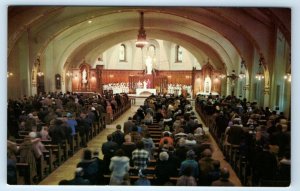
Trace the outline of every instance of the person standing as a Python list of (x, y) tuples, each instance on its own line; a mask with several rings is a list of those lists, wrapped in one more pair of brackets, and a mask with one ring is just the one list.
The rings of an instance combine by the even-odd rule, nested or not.
[(135, 170), (136, 169), (143, 169), (147, 168), (147, 164), (149, 161), (149, 153), (144, 148), (144, 143), (142, 141), (138, 141), (140, 142), (137, 142), (137, 149), (135, 149), (132, 153), (132, 158)]
[(118, 124), (116, 127), (116, 131), (112, 133), (112, 141), (118, 144), (118, 145), (120, 148), (125, 141), (124, 136), (124, 134), (121, 130), (121, 125)]
[(116, 156), (112, 157), (111, 160), (109, 167), (110, 170), (112, 171), (109, 185), (121, 185), (123, 181), (125, 174), (127, 174), (129, 170), (130, 166), (129, 165), (129, 158), (124, 154), (123, 150), (120, 149), (116, 151)]

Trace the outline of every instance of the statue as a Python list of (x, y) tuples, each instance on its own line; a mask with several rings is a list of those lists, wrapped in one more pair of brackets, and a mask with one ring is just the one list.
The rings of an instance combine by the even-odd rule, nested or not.
[(151, 87), (151, 83), (149, 79), (147, 81), (147, 88), (150, 88)]
[(147, 89), (147, 83), (145, 79), (143, 82), (143, 89)]
[(82, 83), (85, 84), (87, 83), (87, 73), (85, 68), (82, 73)]
[(152, 74), (152, 62), (150, 57), (148, 56), (146, 60), (146, 65), (147, 69), (146, 67), (147, 71), (147, 74)]
[(208, 75), (205, 79), (204, 84), (204, 92), (207, 93), (211, 93), (211, 80), (209, 76)]

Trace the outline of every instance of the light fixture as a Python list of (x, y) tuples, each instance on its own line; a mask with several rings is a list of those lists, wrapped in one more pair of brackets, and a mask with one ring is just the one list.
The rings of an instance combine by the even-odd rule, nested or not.
[(67, 77), (71, 77), (72, 75), (73, 74), (69, 71), (67, 71), (66, 74)]
[(284, 79), (288, 81), (289, 82), (291, 82), (291, 74), (290, 73), (286, 73), (288, 74), (284, 75)]
[(140, 48), (142, 49), (145, 45), (149, 44), (148, 43), (146, 39), (146, 33), (144, 27), (144, 14), (142, 11), (140, 14), (140, 27), (139, 32), (137, 36), (136, 47)]
[(11, 77), (12, 75), (13, 77), (13, 73), (11, 72), (7, 72), (7, 78)]
[(241, 65), (240, 74), (239, 73), (239, 78), (242, 79), (246, 77), (245, 72), (245, 61), (242, 57)]
[(235, 73), (235, 70), (232, 70), (232, 74), (227, 76), (227, 78), (229, 78), (234, 81), (237, 79), (238, 79), (238, 77)]
[(222, 79), (223, 79), (227, 76), (225, 74), (221, 74), (218, 76)]
[(259, 80), (259, 81), (263, 79), (264, 79), (263, 64), (264, 58), (261, 56), (259, 60), (259, 67), (256, 75), (255, 78)]

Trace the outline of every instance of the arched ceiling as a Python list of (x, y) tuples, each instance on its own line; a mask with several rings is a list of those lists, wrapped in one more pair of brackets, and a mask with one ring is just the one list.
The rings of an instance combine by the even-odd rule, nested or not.
[[(38, 53), (42, 53), (46, 50), (49, 43), (54, 41), (62, 47), (65, 47), (64, 51), (58, 55), (59, 65), (56, 67), (62, 68), (68, 57), (76, 52), (82, 52), (83, 49), (87, 53), (96, 49), (100, 50), (111, 47), (112, 45), (126, 40), (135, 39), (139, 25), (139, 11), (145, 11), (145, 28), (148, 37), (161, 39), (171, 41), (182, 45), (197, 57), (197, 52), (207, 55), (213, 62), (215, 67), (219, 69), (224, 67), (223, 62), (229, 70), (238, 66), (238, 57), (242, 57), (250, 63), (252, 62), (254, 49), (263, 54), (268, 62), (270, 52), (269, 47), (274, 37), (274, 27), (278, 25), (285, 35), (290, 35), (290, 27), (290, 23), (286, 22), (282, 22), (282, 18), (291, 18), (289, 9), (230, 8), (162, 7), (48, 7), (10, 7), (8, 16), (9, 20), (8, 30), (9, 34), (8, 45), (8, 53), (11, 57), (10, 53), (22, 35), (27, 32), (31, 45), (31, 61)], [(98, 46), (94, 45), (97, 42), (103, 42)], [(87, 20), (92, 20), (92, 24), (88, 24)], [(290, 36), (286, 36), (286, 39), (290, 39)]]

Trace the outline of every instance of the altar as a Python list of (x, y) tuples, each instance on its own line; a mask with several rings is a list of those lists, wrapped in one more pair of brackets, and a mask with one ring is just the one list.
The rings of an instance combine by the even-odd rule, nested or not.
[(138, 96), (142, 94), (151, 94), (149, 95), (153, 94), (156, 95), (156, 89), (142, 88), (137, 88), (136, 91), (136, 95)]

